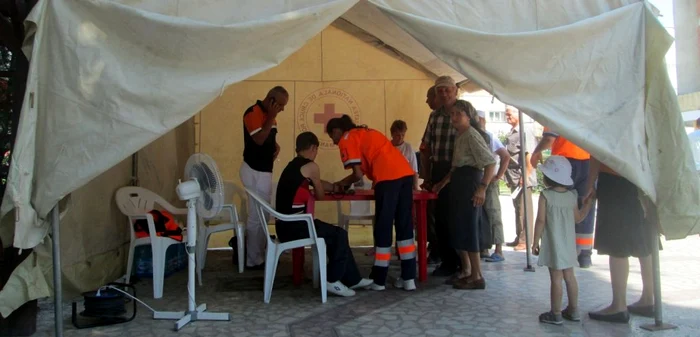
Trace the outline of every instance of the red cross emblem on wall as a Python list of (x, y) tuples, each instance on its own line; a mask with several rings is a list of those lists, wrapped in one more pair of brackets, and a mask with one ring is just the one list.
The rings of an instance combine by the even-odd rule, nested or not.
[(323, 125), (324, 129), (330, 119), (340, 117), (342, 116), (342, 114), (336, 113), (335, 110), (335, 104), (330, 103), (332, 104), (324, 104), (324, 112), (322, 113), (318, 113), (314, 114), (314, 123)]

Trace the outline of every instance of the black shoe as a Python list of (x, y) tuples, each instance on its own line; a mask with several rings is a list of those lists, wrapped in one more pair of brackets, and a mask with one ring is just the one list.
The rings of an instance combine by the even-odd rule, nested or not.
[(430, 254), (428, 257), (427, 262), (428, 264), (433, 265), (439, 265), (441, 262), (440, 256), (439, 258), (437, 255), (438, 254)]
[(653, 318), (655, 315), (654, 307), (655, 306), (652, 305), (648, 306), (627, 306), (628, 310), (629, 313), (635, 315)]
[(588, 268), (592, 265), (591, 256), (591, 251), (589, 250), (582, 250), (580, 254), (578, 256), (578, 261), (580, 268)]
[(446, 277), (451, 276), (457, 272), (456, 268), (449, 268), (445, 267), (441, 266), (437, 268), (432, 272), (432, 276), (441, 277)]
[(265, 263), (261, 263), (261, 264), (254, 266), (246, 266), (246, 269), (249, 270), (264, 270), (265, 268)]
[(625, 324), (629, 322), (630, 318), (629, 312), (625, 311), (612, 314), (602, 314), (590, 312), (589, 315), (590, 319), (600, 321), (614, 323), (625, 323)]

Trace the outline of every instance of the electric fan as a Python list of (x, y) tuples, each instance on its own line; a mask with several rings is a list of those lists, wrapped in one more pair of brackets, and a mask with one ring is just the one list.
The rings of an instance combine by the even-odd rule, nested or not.
[(175, 330), (179, 330), (192, 321), (200, 320), (219, 321), (229, 321), (231, 316), (227, 313), (216, 313), (206, 312), (206, 303), (196, 306), (195, 297), (195, 274), (196, 262), (195, 258), (197, 233), (197, 222), (198, 218), (208, 219), (214, 217), (221, 211), (224, 197), (223, 186), (223, 181), (214, 161), (211, 157), (203, 153), (195, 153), (188, 159), (185, 169), (185, 181), (181, 181), (176, 189), (179, 199), (187, 202), (187, 242), (188, 264), (188, 310), (184, 312), (154, 312), (154, 319), (176, 319)]

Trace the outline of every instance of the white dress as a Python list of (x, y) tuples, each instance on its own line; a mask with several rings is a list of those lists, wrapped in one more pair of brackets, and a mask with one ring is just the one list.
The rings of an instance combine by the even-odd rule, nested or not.
[(539, 256), (538, 261), (538, 266), (545, 266), (557, 270), (561, 270), (574, 267), (577, 263), (574, 207), (577, 207), (577, 200), (578, 196), (575, 190), (561, 192), (549, 189), (542, 192), (546, 201), (546, 224), (541, 239)]

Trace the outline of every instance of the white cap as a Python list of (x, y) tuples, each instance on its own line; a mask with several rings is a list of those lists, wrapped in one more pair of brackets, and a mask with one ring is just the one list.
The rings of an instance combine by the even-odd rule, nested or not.
[(570, 162), (564, 157), (554, 155), (556, 156), (550, 156), (540, 168), (540, 169), (544, 176), (557, 183), (561, 185), (568, 186), (573, 186), (574, 183), (571, 177), (572, 168)]
[(485, 118), (485, 112), (480, 110), (477, 110), (477, 115), (481, 118)]

